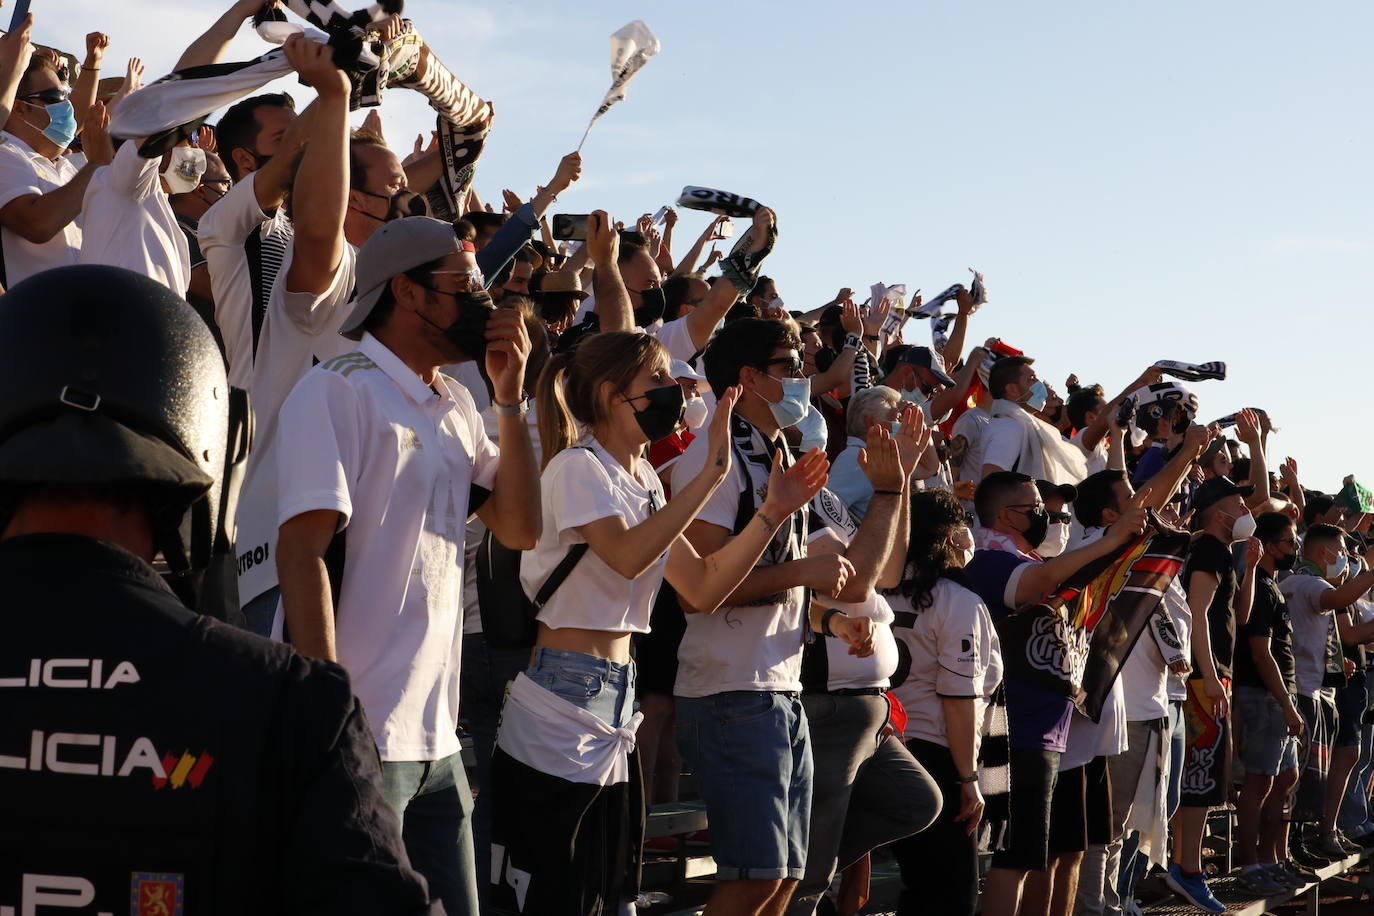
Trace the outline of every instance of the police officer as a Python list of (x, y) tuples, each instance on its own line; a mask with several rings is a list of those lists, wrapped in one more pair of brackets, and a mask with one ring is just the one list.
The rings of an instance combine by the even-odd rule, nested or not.
[(34, 275), (0, 299), (0, 653), (0, 912), (121, 914), (336, 913), (396, 914), (430, 912), (427, 887), (407, 861), (395, 816), (382, 798), (378, 755), (344, 670), (187, 611), (149, 564), (160, 552), (172, 569), (201, 569), (210, 557), (226, 443), (226, 378), (214, 341), (193, 309), (162, 285), (120, 268), (74, 265)]

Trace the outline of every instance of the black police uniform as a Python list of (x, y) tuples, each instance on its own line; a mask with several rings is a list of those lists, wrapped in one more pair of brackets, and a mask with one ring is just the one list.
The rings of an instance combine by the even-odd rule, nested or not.
[(409, 866), (395, 816), (380, 794), (380, 764), (370, 731), (343, 669), (186, 611), (145, 562), (112, 544), (80, 536), (40, 534), (0, 541), (0, 791), (0, 912), (73, 913), (178, 916), (182, 914), (343, 913), (391, 914), (431, 912), (425, 881)]

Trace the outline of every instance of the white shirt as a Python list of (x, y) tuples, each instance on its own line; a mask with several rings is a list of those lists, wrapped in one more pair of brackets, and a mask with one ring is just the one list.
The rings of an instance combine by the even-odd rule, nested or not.
[(671, 359), (681, 360), (687, 363), (698, 351), (687, 324), (687, 316), (683, 316), (663, 324), (651, 333), (667, 350)]
[[(1116, 677), (1105, 701), (1099, 721), (1095, 722), (1075, 710), (1072, 714), (1066, 748), (1061, 758), (1061, 769), (1066, 770), (1081, 766), (1098, 756), (1113, 756), (1127, 749), (1127, 716), (1122, 677)], [(1070, 550), (1087, 546), (1101, 539), (1106, 533), (1106, 527), (1094, 527), (1083, 532), (1076, 543), (1070, 544)], [(1139, 651), (1138, 642), (1131, 655)]]
[[(1187, 602), (1186, 593), (1176, 577), (1165, 594), (1164, 605), (1172, 623), (1181, 647), (1189, 647), (1192, 629), (1191, 610)], [(1186, 680), (1190, 676), (1169, 671), (1167, 677), (1167, 690), (1169, 702), (1181, 702), (1187, 700), (1187, 687)]]
[(1123, 665), (1118, 681), (1124, 688), (1126, 722), (1164, 719), (1168, 714), (1168, 669), (1151, 632), (1155, 622), (1153, 615), (1146, 631), (1142, 633)]
[(160, 158), (144, 158), (138, 155), (138, 142), (130, 140), (122, 144), (110, 165), (98, 168), (90, 180), (83, 199), (81, 248), (77, 258), (79, 264), (97, 264), (121, 267), (149, 277), (184, 297), (189, 286), (191, 269), (189, 246), (161, 184), (159, 173)]
[(895, 616), (887, 599), (875, 591), (865, 601), (856, 603), (827, 600), (825, 605), (838, 608), (850, 617), (872, 619), (875, 625), (872, 629), (874, 649), (871, 655), (861, 658), (850, 653), (848, 644), (841, 639), (820, 637), (827, 652), (827, 690), (869, 688), (887, 688), (899, 664), (899, 652), (892, 626)]
[[(464, 635), (483, 633), (476, 580), (477, 576), (476, 554), (487, 529), (483, 522), (474, 515), (468, 521), (465, 534), (463, 625)], [(536, 461), (540, 453), (540, 442), (534, 398), (530, 398), (526, 415), (527, 427)], [(487, 436), (494, 441), (499, 440), (499, 418), (493, 409), (489, 406), (480, 411)], [(458, 368), (475, 365), (474, 361), (456, 364)], [(465, 385), (470, 395), (477, 400), (472, 388)], [(450, 373), (445, 372), (451, 378), (457, 378)], [(481, 390), (485, 396), (485, 385)]]
[(1083, 439), (1086, 428), (1076, 432), (1070, 441), (1079, 447), (1087, 457), (1087, 467), (1089, 475), (1106, 469), (1108, 461), (1107, 436), (1101, 437), (1095, 447), (1091, 449), (1087, 448)]
[(570, 782), (605, 786), (625, 783), (630, 777), (628, 754), (635, 748), (636, 731), (643, 718), (643, 712), (630, 713), (628, 703), (622, 713), (624, 723), (614, 728), (594, 714), (540, 687), (521, 672), (510, 683), (497, 737), (497, 746), (514, 758), (535, 770)]
[(255, 418), (254, 444), (247, 463), (237, 516), (236, 550), (239, 556), (239, 595), (243, 605), (277, 585), (275, 552), (278, 524), (275, 443), (280, 408), (294, 387), (313, 365), (354, 350), (356, 344), (337, 333), (348, 314), (348, 304), (352, 296), (357, 248), (345, 243), (341, 262), (330, 288), (321, 295), (286, 292), (285, 285), (292, 254), (289, 250), (272, 292), (251, 376), (250, 398)]
[(962, 461), (959, 467), (958, 479), (979, 482), (982, 477), (987, 430), (992, 421), (991, 415), (982, 409), (975, 406), (964, 412), (955, 422), (951, 430), (951, 443), (957, 446), (957, 439), (962, 437), (965, 443)]
[(364, 708), (383, 760), (428, 761), (456, 753), (465, 523), (473, 487), (492, 489), (500, 456), (465, 390), (440, 374), (433, 389), (376, 339), (367, 334), (355, 352), (326, 361), (308, 373), (282, 405), (278, 441), (279, 523), (316, 509), (340, 512), (346, 548), (335, 618), (337, 653)]
[[(25, 142), (12, 134), (0, 132), (0, 208), (19, 198), (31, 194), (41, 195), (62, 188), (75, 178), (79, 169), (64, 156), (53, 162), (35, 151)], [(0, 228), (0, 249), (3, 253), (5, 280), (7, 289), (30, 276), (47, 269), (75, 264), (82, 244), (81, 217), (66, 224), (47, 242), (33, 244), (8, 228)]]
[[(638, 525), (666, 504), (663, 489), (650, 463), (642, 457), (636, 459), (636, 475), (632, 475), (591, 436), (575, 447), (565, 449), (552, 458), (542, 474), (540, 486), (543, 526), (537, 546), (522, 557), (520, 575), (524, 591), (531, 601), (572, 546), (586, 540), (576, 528), (597, 520), (618, 515), (629, 529)], [(539, 613), (537, 619), (552, 629), (575, 628), (622, 633), (648, 633), (651, 613), (667, 565), (667, 551), (635, 579), (627, 579), (609, 566), (594, 550), (588, 548), (570, 574)]]
[(1284, 577), (1278, 585), (1287, 603), (1292, 627), (1292, 646), (1295, 664), (1297, 692), (1301, 696), (1314, 697), (1321, 691), (1326, 669), (1327, 648), (1336, 624), (1332, 610), (1322, 608), (1321, 601), (1323, 594), (1335, 587), (1321, 576), (1295, 573)]
[[(1037, 479), (1045, 478), (1038, 441), (1033, 441), (1026, 425), (1009, 416), (1000, 416), (998, 412), (1020, 411), (1024, 409), (1008, 400), (996, 400), (993, 405), (993, 417), (984, 434), (983, 465), (990, 464), (1007, 471), (1014, 470)], [(982, 468), (980, 464), (975, 472), (981, 480)]]
[[(972, 591), (948, 579), (941, 579), (932, 587), (932, 605), (919, 611), (912, 626), (895, 625), (896, 638), (906, 645), (912, 659), (907, 680), (892, 689), (908, 714), (905, 738), (923, 740), (949, 747), (942, 698), (972, 698), (975, 702), (975, 734), (982, 721), (988, 699), (1002, 679), (1000, 644), (985, 603)], [(902, 594), (888, 594), (888, 600), (898, 614), (913, 613), (911, 600)]]
[[(809, 624), (803, 615), (804, 589), (799, 586), (785, 590), (781, 602), (754, 606), (722, 606), (711, 614), (686, 614), (686, 630), (678, 651), (679, 665), (674, 694), (696, 698), (728, 691), (801, 691), (800, 670), (803, 644)], [(733, 531), (739, 504), (739, 497), (746, 480), (753, 491), (755, 509), (762, 505), (761, 488), (767, 483), (768, 471), (752, 462), (741, 462), (736, 454), (729, 473), (697, 515), (697, 519)], [(674, 480), (688, 481), (701, 472), (709, 454), (708, 436), (697, 436), (678, 461), (673, 472)], [(779, 551), (792, 523), (784, 523), (756, 566), (771, 565), (770, 552)], [(756, 450), (767, 455), (762, 437), (756, 429), (753, 434)]]
[(198, 240), (210, 276), (215, 306), (215, 318), (225, 344), (229, 385), (246, 389), (250, 388), (254, 357), (254, 314), (263, 320), (273, 287), (294, 233), (294, 227), (282, 208), (269, 218), (258, 205), (254, 188), (258, 172), (253, 172), (238, 182), (199, 219)]

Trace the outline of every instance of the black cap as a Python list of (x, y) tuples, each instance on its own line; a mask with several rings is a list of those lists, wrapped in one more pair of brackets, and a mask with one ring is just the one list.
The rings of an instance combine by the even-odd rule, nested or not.
[(1237, 494), (1248, 498), (1254, 491), (1254, 485), (1238, 485), (1226, 477), (1217, 477), (1206, 481), (1195, 490), (1192, 500), (1191, 507), (1195, 512), (1200, 512), (1222, 499)]
[(1061, 498), (1067, 503), (1073, 503), (1077, 498), (1078, 493), (1076, 487), (1070, 484), (1058, 485), (1046, 480), (1035, 480), (1036, 486), (1043, 500), (1047, 500), (1053, 496)]
[(947, 387), (954, 387), (956, 382), (946, 373), (942, 358), (928, 347), (920, 346), (913, 346), (902, 354), (899, 361), (920, 367), (928, 369), (941, 384)]

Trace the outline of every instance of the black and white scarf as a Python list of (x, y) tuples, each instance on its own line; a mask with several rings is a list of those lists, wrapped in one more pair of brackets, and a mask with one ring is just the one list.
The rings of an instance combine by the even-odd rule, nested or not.
[(1160, 360), (1153, 364), (1155, 368), (1161, 369), (1164, 373), (1186, 381), (1197, 381), (1209, 379), (1226, 380), (1226, 363), (1222, 361), (1214, 361), (1198, 364), (1172, 360)]

